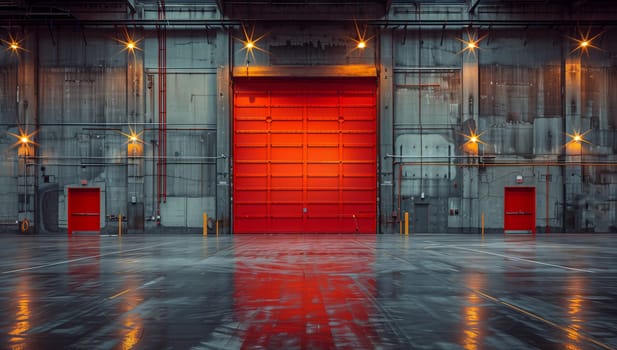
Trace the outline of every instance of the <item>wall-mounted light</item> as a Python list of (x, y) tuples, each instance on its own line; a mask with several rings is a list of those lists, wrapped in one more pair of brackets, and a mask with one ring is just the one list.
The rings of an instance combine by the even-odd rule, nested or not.
[(28, 131), (23, 129), (19, 126), (19, 132), (18, 134), (7, 132), (10, 135), (14, 137), (17, 141), (10, 147), (18, 147), (18, 156), (28, 156), (33, 154), (33, 146), (38, 145), (33, 141), (33, 137), (38, 133), (38, 130), (28, 133)]
[(254, 52), (255, 50), (263, 52), (267, 52), (256, 44), (265, 37), (265, 34), (255, 38), (255, 31), (254, 27), (249, 31), (243, 24), (242, 28), (243, 32), (243, 38), (237, 38), (243, 45), (242, 50), (246, 50), (246, 54), (245, 59), (248, 63), (249, 55), (255, 61), (255, 56)]
[(586, 143), (590, 144), (590, 142), (589, 141), (585, 139), (585, 135), (589, 133), (592, 130), (588, 130), (586, 131), (581, 133), (580, 130), (574, 130), (573, 134), (567, 133), (566, 134), (567, 136), (571, 138), (571, 139), (567, 144), (573, 143), (582, 144), (582, 143)]
[(362, 50), (368, 47), (368, 42), (371, 38), (367, 37), (367, 30), (366, 25), (362, 31), (359, 27), (357, 23), (358, 22), (354, 22), (355, 28), (355, 37), (351, 39), (355, 42), (356, 46), (354, 48)]
[(592, 144), (587, 140), (585, 139), (585, 135), (592, 130), (588, 130), (584, 132), (580, 132), (580, 130), (574, 130), (573, 133), (565, 133), (570, 139), (565, 145), (567, 154), (574, 155), (581, 155), (582, 157), (583, 151), (583, 144), (587, 143), (588, 144)]
[(139, 132), (132, 129), (129, 125), (129, 133), (119, 132), (127, 138), (126, 145), (127, 143), (127, 155), (130, 157), (137, 157), (143, 155), (143, 145), (144, 143), (142, 139), (143, 131)]
[(465, 152), (474, 154), (478, 155), (479, 144), (487, 145), (483, 140), (482, 142), (481, 137), (485, 132), (478, 133), (477, 130), (472, 130), (470, 129), (468, 134), (461, 134), (466, 140), (461, 147)]
[(572, 37), (568, 36), (569, 39), (573, 41), (576, 45), (570, 52), (570, 54), (580, 50), (580, 55), (584, 54), (589, 55), (589, 51), (591, 48), (601, 50), (601, 49), (593, 44), (593, 41), (599, 37), (604, 33), (602, 32), (597, 33), (599, 34), (591, 35), (591, 30), (592, 29), (588, 28), (586, 33), (584, 33), (579, 30), (578, 37)]
[(124, 46), (123, 50), (125, 50), (130, 53), (134, 54), (136, 50), (142, 50), (139, 46), (139, 42), (143, 39), (135, 39), (135, 35), (131, 35), (125, 28), (123, 35), (123, 38), (117, 38), (115, 39), (116, 41)]
[(463, 49), (458, 52), (459, 54), (466, 51), (471, 54), (475, 55), (475, 51), (479, 49), (480, 49), (479, 44), (488, 34), (486, 34), (480, 37), (478, 37), (476, 33), (472, 33), (468, 32), (465, 34), (467, 35), (467, 39), (462, 39), (457, 37), (456, 39), (464, 44), (464, 45)]
[(20, 51), (26, 51), (21, 44), (22, 40), (17, 40), (14, 36), (10, 35), (9, 36), (8, 40), (2, 39), (0, 39), (5, 46), (6, 44), (6, 50), (11, 52), (15, 54), (19, 54)]
[(137, 131), (132, 129), (132, 127), (129, 127), (129, 133), (120, 132), (120, 134), (121, 134), (127, 138), (127, 143), (143, 143), (142, 136), (144, 131), (138, 132)]

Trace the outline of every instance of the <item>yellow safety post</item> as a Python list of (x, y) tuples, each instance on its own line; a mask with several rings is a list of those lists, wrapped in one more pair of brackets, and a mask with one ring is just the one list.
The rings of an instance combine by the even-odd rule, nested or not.
[(216, 220), (216, 235), (218, 238), (219, 230), (219, 222), (220, 221)]
[(208, 218), (206, 213), (204, 211), (203, 216), (203, 235), (206, 236), (207, 234), (207, 222)]
[(408, 212), (406, 212), (404, 213), (405, 229), (405, 235), (409, 235), (409, 216)]
[(399, 222), (399, 232), (401, 236), (403, 233), (403, 228), (402, 230), (403, 224), (403, 223), (400, 219)]
[(482, 239), (484, 239), (484, 212), (482, 212), (481, 215), (481, 227)]
[(118, 235), (121, 236), (122, 234), (122, 214), (119, 214), (118, 217)]

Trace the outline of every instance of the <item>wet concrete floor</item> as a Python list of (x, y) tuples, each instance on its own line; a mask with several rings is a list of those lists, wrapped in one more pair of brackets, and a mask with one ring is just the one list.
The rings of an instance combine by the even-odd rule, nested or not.
[(75, 235), (71, 236), (23, 236), (0, 234), (0, 349), (565, 349), (617, 349), (617, 235), (586, 234), (488, 235), (483, 239), (476, 234), (376, 235), (237, 235), (233, 236), (165, 235), (156, 234), (116, 236)]

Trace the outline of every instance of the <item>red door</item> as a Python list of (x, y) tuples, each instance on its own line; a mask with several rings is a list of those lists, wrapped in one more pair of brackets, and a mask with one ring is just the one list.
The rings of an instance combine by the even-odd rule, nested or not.
[(505, 187), (504, 204), (504, 232), (521, 231), (536, 233), (536, 214), (535, 191), (535, 187)]
[(76, 187), (74, 188), (68, 188), (68, 208), (67, 212), (68, 226), (67, 232), (70, 234), (77, 231), (100, 232), (100, 189), (97, 187)]
[(375, 80), (364, 78), (342, 79), (237, 79), (234, 89), (234, 192), (234, 233), (375, 233), (376, 221), (376, 95)]

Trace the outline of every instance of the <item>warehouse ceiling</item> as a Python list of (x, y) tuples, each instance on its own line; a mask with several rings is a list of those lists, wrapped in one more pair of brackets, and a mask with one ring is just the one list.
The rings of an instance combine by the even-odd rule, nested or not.
[[(114, 0), (98, 1), (76, 0), (0, 0), (0, 24), (4, 25), (70, 22), (75, 21), (93, 25), (105, 23), (120, 24), (129, 21), (134, 24), (140, 21), (143, 25), (156, 23), (156, 12), (163, 3), (166, 9), (175, 13), (174, 19), (167, 17), (166, 24), (186, 24), (187, 19), (196, 23), (200, 20), (188, 13), (204, 9), (217, 9), (221, 16), (210, 17), (211, 20), (228, 21), (337, 21), (343, 20), (378, 21), (402, 20), (411, 23), (428, 20), (445, 21), (450, 24), (452, 20), (467, 21), (502, 21), (510, 19), (518, 21), (515, 25), (525, 25), (524, 21), (533, 26), (535, 21), (545, 24), (549, 21), (573, 23), (578, 20), (599, 21), (600, 25), (614, 25), (614, 21), (617, 17), (617, 7), (614, 0), (421, 0), (417, 1), (405, 0)], [(154, 17), (143, 16), (143, 9), (150, 13), (154, 13)], [(469, 18), (456, 14), (469, 13)], [(407, 14), (399, 19), (396, 14)], [(407, 10), (397, 12), (401, 7)], [(417, 14), (422, 14), (421, 20)]]

